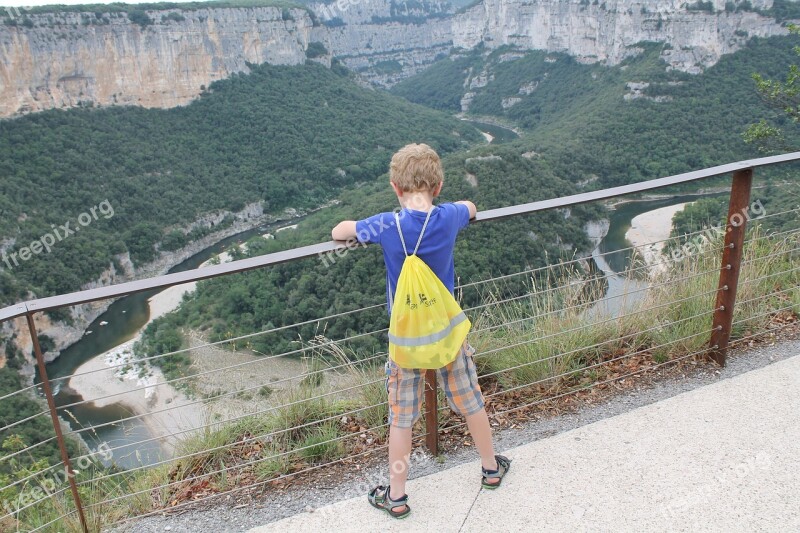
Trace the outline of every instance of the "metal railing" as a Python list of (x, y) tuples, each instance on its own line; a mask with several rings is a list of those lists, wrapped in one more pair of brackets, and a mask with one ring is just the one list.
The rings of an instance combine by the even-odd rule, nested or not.
[[(386, 404), (381, 367), (385, 352), (354, 358), (347, 354), (348, 343), (370, 337), (384, 338), (387, 328), (352, 333), (337, 339), (315, 338), (298, 348), (263, 356), (248, 355), (221, 366), (57, 405), (53, 390), (73, 378), (112, 379), (132, 367), (149, 370), (164, 358), (191, 354), (197, 363), (215, 356), (199, 352), (381, 309), (382, 303), (212, 342), (206, 339), (182, 349), (123, 361), (60, 378), (49, 379), (34, 320), (36, 313), (244, 272), (348, 249), (348, 243), (329, 242), (158, 277), (24, 302), (0, 310), (0, 322), (25, 316), (47, 408), (9, 422), (0, 429), (0, 436), (49, 417), (53, 436), (9, 452), (0, 459), (0, 469), (46, 446), (58, 445), (61, 463), (37, 470), (32, 467), (0, 487), (0, 493), (26, 494), (25, 500), (0, 512), (0, 522), (54, 501), (62, 503), (35, 524), (34, 531), (71, 520), (85, 532), (119, 503), (141, 507), (138, 517), (164, 511), (160, 508), (148, 510), (145, 501), (175, 510), (226, 495), (243, 493), (357, 458), (368, 457), (385, 448)], [(704, 355), (723, 365), (729, 346), (764, 334), (765, 329), (746, 330), (762, 320), (795, 310), (800, 267), (795, 267), (800, 229), (747, 236), (747, 217), (739, 217), (749, 207), (754, 169), (800, 160), (800, 152), (725, 165), (637, 184), (480, 212), (474, 222), (480, 223), (608, 199), (733, 174), (725, 238), (698, 251), (680, 268), (668, 257), (628, 269), (627, 276), (647, 277), (649, 283), (606, 298), (640, 302), (612, 316), (586, 314), (595, 301), (584, 294), (593, 282), (582, 269), (585, 257), (459, 285), (457, 291), (476, 291), (479, 303), (465, 308), (474, 323), (470, 341), (479, 346), (478, 366), (491, 418), (497, 421), (571, 395), (599, 389), (632, 377)], [(228, 413), (217, 420), (189, 420), (157, 433), (150, 424), (150, 436), (104, 448), (112, 456), (141, 446), (168, 443), (176, 449), (171, 455), (126, 469), (102, 468), (77, 473), (72, 464), (92, 463), (95, 453), (69, 453), (68, 441), (85, 442), (101, 429), (201, 411), (212, 413), (218, 404), (267, 391), (269, 396), (244, 412)], [(237, 371), (257, 376), (237, 390), (217, 390), (84, 428), (67, 426), (73, 410), (95, 403), (115, 403), (132, 394), (167, 393), (180, 397), (179, 387)], [(439, 407), (434, 371), (426, 373), (424, 430), (418, 437), (434, 455), (438, 453), (441, 435), (455, 432), (464, 425), (447, 414), (447, 406)], [(283, 359), (322, 354), (327, 364), (301, 369), (265, 383), (266, 368)], [(524, 285), (517, 293), (500, 295), (492, 289), (513, 279), (532, 279), (549, 278), (546, 287)], [(39, 385), (31, 385), (0, 397), (0, 403), (32, 395)], [(141, 480), (158, 466), (172, 469), (155, 485)], [(63, 480), (44, 492), (31, 490), (63, 469)], [(678, 244), (692, 234), (659, 242), (663, 247)], [(317, 385), (331, 375), (339, 381), (334, 387)], [(800, 212), (796, 209), (767, 216), (792, 217)], [(228, 435), (222, 433), (237, 424), (242, 427)], [(670, 275), (652, 273), (662, 266)], [(771, 289), (776, 280), (788, 285)], [(772, 270), (758, 271), (766, 263)]]

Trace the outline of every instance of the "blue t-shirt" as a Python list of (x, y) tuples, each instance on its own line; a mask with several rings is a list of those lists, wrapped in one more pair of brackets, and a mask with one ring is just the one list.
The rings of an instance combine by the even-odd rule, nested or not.
[[(456, 237), (460, 230), (469, 224), (469, 208), (463, 204), (444, 203), (433, 207), (417, 255), (429, 266), (452, 294), (454, 290), (454, 259), (453, 254)], [(357, 240), (363, 243), (381, 245), (387, 270), (387, 300), (390, 312), (399, 276), (405, 257), (393, 212), (384, 212), (356, 222)], [(402, 209), (398, 214), (408, 255), (412, 255), (428, 213), (409, 209)]]

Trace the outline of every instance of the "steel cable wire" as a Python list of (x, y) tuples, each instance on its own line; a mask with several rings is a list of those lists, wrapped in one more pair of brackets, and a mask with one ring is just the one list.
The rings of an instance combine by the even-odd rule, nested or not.
[[(379, 353), (370, 357), (353, 361), (337, 366), (325, 368), (280, 379), (269, 383), (273, 385), (300, 379), (320, 373), (365, 363), (373, 360), (383, 355)], [(170, 380), (140, 388), (91, 399), (64, 405), (57, 407), (61, 410), (110, 398), (121, 395), (129, 394), (133, 392), (144, 391), (150, 388), (167, 385), (171, 385)], [(168, 411), (174, 409), (194, 405), (208, 401), (260, 388), (261, 384), (255, 386), (236, 390), (214, 396), (191, 402), (181, 405), (150, 412), (149, 414), (155, 414)], [(231, 367), (224, 367), (208, 372), (213, 373), (221, 372)], [(193, 377), (199, 374), (194, 374)]]
[[(566, 391), (557, 395), (539, 399), (524, 405), (517, 406), (501, 411), (488, 414), (489, 418), (495, 418), (511, 412), (527, 408), (581, 392), (598, 386), (607, 384), (626, 379), (638, 374), (658, 369), (664, 366), (672, 365), (681, 361), (699, 356), (707, 352), (709, 348), (705, 348), (689, 354), (672, 359), (668, 361), (634, 371), (627, 374), (614, 377), (600, 382), (596, 382), (577, 389)], [(461, 422), (451, 426), (447, 426), (442, 429), (453, 430), (465, 426), (467, 422)]]
[[(260, 441), (279, 434), (321, 424), (327, 422), (335, 420), (348, 415), (385, 405), (387, 405), (387, 400), (380, 403), (343, 412), (300, 425), (278, 430), (263, 434), (253, 436), (224, 445), (212, 448), (204, 449), (200, 451), (133, 468), (103, 476), (82, 482), (78, 484), (80, 486), (85, 484), (123, 475), (128, 475), (139, 470), (148, 469), (165, 464), (173, 463), (185, 459), (209, 453), (252, 442)], [(365, 385), (367, 385), (384, 380), (382, 379), (375, 382), (371, 382)]]
[(73, 509), (73, 510), (51, 521), (39, 526), (33, 529), (28, 533), (33, 533), (37, 531), (42, 531), (49, 526), (53, 524), (70, 516), (77, 514), (77, 510)]
[[(164, 484), (133, 492), (114, 498), (93, 503), (84, 507), (88, 509), (100, 505), (112, 503), (116, 501), (127, 499), (140, 494), (148, 493), (154, 490), (164, 489), (176, 485), (182, 484), (233, 470), (238, 470), (280, 457), (297, 453), (307, 449), (351, 438), (358, 437), (360, 433), (350, 433), (348, 434), (321, 442), (314, 443), (300, 448), (289, 450), (248, 462), (208, 472), (182, 480), (177, 480)], [(363, 433), (369, 432), (389, 426), (388, 424), (384, 424), (367, 429)]]

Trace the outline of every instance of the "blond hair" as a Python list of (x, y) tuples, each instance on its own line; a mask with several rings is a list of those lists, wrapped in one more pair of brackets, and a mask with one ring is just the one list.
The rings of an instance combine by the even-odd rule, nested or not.
[(425, 144), (410, 144), (397, 151), (392, 158), (390, 165), (390, 181), (404, 192), (411, 192), (434, 191), (443, 181), (443, 170), (440, 158), (434, 149)]

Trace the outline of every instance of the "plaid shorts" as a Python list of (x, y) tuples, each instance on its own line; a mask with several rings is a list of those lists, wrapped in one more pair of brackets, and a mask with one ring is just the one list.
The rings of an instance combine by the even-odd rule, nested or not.
[[(454, 361), (442, 368), (437, 370), (438, 382), (443, 389), (450, 407), (457, 413), (464, 416), (475, 414), (484, 407), (484, 400), (478, 383), (476, 366), (473, 360), (475, 349), (466, 343)], [(390, 358), (385, 365), (389, 408), (389, 425), (401, 428), (410, 428), (419, 417), (425, 389), (425, 370), (400, 368)]]

